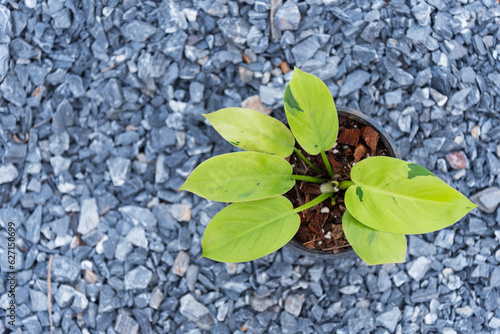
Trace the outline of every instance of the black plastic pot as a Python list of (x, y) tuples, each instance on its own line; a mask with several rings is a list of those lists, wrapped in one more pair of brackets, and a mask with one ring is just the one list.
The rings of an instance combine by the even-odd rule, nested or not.
[[(343, 107), (336, 107), (338, 115), (356, 120), (358, 122), (364, 125), (368, 125), (378, 132), (382, 141), (388, 150), (389, 156), (397, 158), (399, 157), (395, 143), (391, 137), (381, 126), (368, 116), (358, 111)], [(325, 260), (344, 258), (356, 254), (352, 248), (335, 254), (330, 252), (326, 252), (318, 250), (311, 250), (304, 247), (296, 240), (293, 239), (285, 246), (301, 255), (303, 255)]]

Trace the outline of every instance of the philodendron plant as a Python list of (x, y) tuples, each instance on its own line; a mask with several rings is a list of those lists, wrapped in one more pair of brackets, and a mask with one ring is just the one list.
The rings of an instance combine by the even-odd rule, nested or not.
[[(352, 167), (349, 180), (339, 181), (325, 153), (334, 146), (337, 138), (339, 123), (334, 101), (327, 87), (319, 78), (295, 68), (292, 79), (286, 88), (284, 96), (284, 106), (290, 130), (278, 120), (253, 110), (238, 108), (228, 108), (204, 115), (217, 131), (229, 142), (246, 151), (224, 154), (208, 159), (195, 168), (180, 190), (187, 190), (213, 201), (234, 202), (217, 213), (206, 228), (202, 242), (203, 256), (220, 262), (243, 262), (259, 258), (278, 250), (293, 238), (300, 226), (299, 212), (306, 210), (330, 198), (335, 198), (338, 191), (345, 190), (344, 202), (347, 209), (342, 218), (342, 225), (346, 238), (359, 257), (369, 264), (404, 262), (406, 255), (406, 234), (420, 234), (435, 231), (453, 224), (476, 206), (463, 195), (448, 185), (422, 166), (397, 159), (383, 156), (365, 158)], [(293, 174), (293, 168), (285, 158), (295, 152), (315, 171), (320, 171), (295, 146), (295, 139), (310, 156), (320, 155), (329, 175), (328, 179), (310, 176)], [(292, 189), (296, 180), (321, 184), (321, 194), (309, 202), (296, 208), (282, 195)]]

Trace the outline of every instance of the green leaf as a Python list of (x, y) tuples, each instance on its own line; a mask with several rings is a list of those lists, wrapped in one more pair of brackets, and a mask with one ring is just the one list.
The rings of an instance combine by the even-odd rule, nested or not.
[(295, 140), (289, 129), (281, 122), (271, 117), (254, 110), (241, 108), (227, 108), (208, 114), (204, 115), (222, 137), (232, 144), (246, 151), (255, 151), (283, 157), (288, 157), (293, 151)]
[(311, 155), (315, 155), (320, 154), (321, 150), (326, 151), (332, 147), (336, 140), (338, 132), (338, 118), (336, 108), (330, 92), (326, 85), (316, 76), (303, 72), (295, 68), (292, 79), (286, 88), (284, 96), (284, 105), (287, 118), (290, 127), (296, 139), (303, 149)]
[(405, 234), (396, 234), (385, 232), (375, 230), (362, 224), (358, 221), (347, 211), (343, 214), (342, 225), (344, 233), (348, 241), (360, 258), (368, 264), (373, 265), (389, 263), (399, 263), (405, 261), (407, 247)]
[(293, 212), (293, 207), (289, 200), (281, 196), (273, 198), (249, 202), (231, 204), (216, 214), (205, 230), (202, 243), (203, 256), (221, 262), (241, 262), (250, 261), (262, 257), (279, 249), (292, 239), (300, 225), (300, 216)]
[(393, 158), (380, 156), (365, 159), (354, 165), (351, 171), (351, 180), (355, 183), (345, 191), (345, 205), (353, 217), (365, 225), (377, 230), (402, 234), (419, 234), (432, 232), (446, 227), (456, 222), (476, 206), (463, 195), (448, 185), (422, 166)]
[(195, 168), (184, 184), (179, 190), (187, 190), (210, 200), (225, 202), (237, 202), (257, 200), (281, 195), (291, 189), (296, 182), (292, 177), (292, 166), (284, 159), (280, 157), (257, 152), (236, 152), (216, 156), (207, 160)]

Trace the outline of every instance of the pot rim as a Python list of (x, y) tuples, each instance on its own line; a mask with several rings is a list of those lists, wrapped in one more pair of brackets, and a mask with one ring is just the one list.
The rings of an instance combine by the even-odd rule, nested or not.
[[(382, 141), (385, 145), (388, 151), (390, 157), (399, 158), (399, 155), (395, 141), (383, 127), (371, 117), (359, 111), (349, 108), (340, 106), (336, 106), (338, 116), (352, 118), (364, 125), (368, 125), (378, 132)], [(318, 250), (312, 250), (308, 249), (292, 238), (285, 246), (289, 249), (294, 251), (302, 255), (324, 260), (339, 259), (349, 257), (356, 254), (352, 248), (340, 252), (335, 254)]]

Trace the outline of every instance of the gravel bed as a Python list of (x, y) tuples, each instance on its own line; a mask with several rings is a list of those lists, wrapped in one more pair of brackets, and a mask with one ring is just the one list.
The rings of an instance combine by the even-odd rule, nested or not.
[[(184, 1), (94, 0), (0, 1), (0, 333), (49, 333), (51, 320), (54, 333), (341, 333), (500, 333), (500, 46), (500, 6), (496, 0), (285, 0), (188, 0)], [(327, 262), (300, 256), (285, 248), (252, 263), (222, 264), (201, 257), (201, 240), (206, 224), (223, 206), (177, 190), (196, 165), (211, 156), (233, 151), (200, 115), (225, 107), (244, 106), (284, 119), (282, 96), (294, 65), (325, 80), (337, 104), (357, 109), (375, 118), (395, 139), (403, 159), (424, 165), (481, 206), (451, 228), (421, 236), (410, 236), (407, 263), (369, 267), (355, 257)], [(7, 262), (7, 222), (16, 223), (16, 265), (12, 271)], [(10, 306), (8, 276), (16, 272), (16, 327), (11, 326), (5, 310)], [(51, 314), (49, 318), (49, 261)]]

